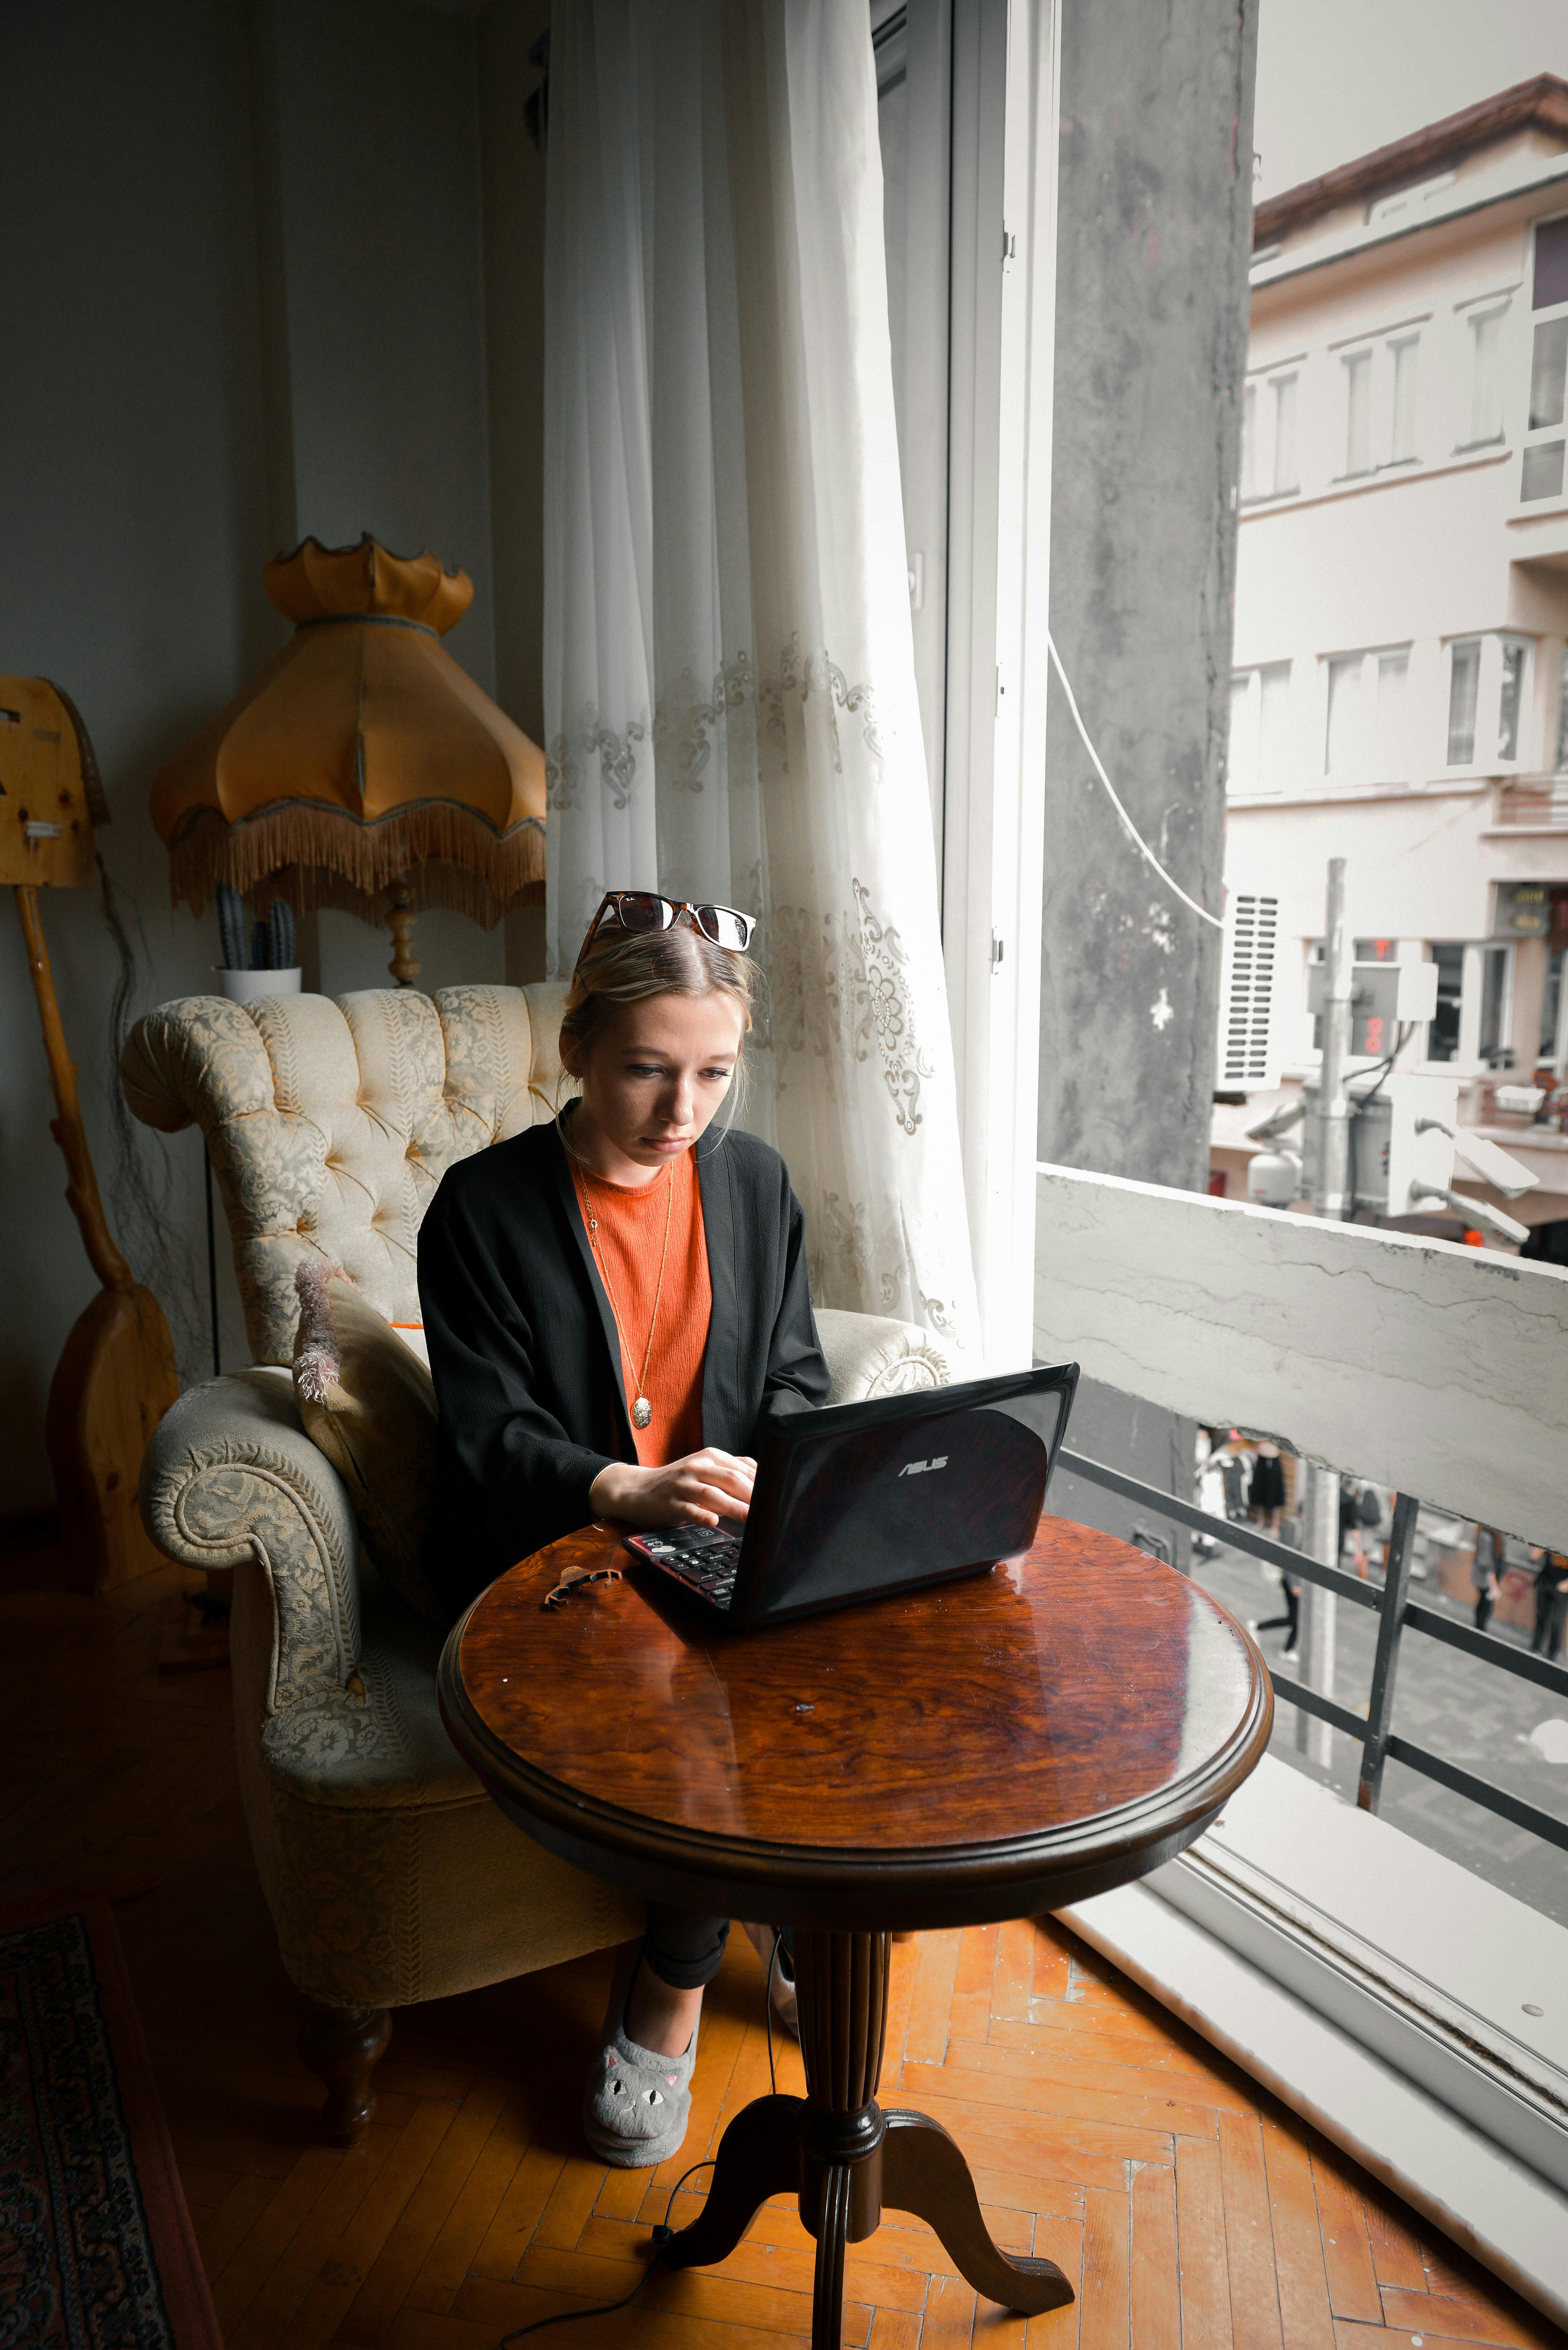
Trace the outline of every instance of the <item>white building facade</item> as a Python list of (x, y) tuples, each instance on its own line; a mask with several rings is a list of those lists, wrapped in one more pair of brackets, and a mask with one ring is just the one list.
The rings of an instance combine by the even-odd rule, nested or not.
[[(1259, 208), (1245, 400), (1227, 840), (1228, 956), (1218, 1087), (1236, 1097), (1297, 1084), (1317, 1063), (1306, 976), (1323, 931), (1326, 863), (1347, 859), (1347, 910), (1360, 959), (1435, 962), (1438, 1010), (1407, 1042), (1399, 1065), (1459, 1078), (1466, 1121), (1497, 1131), (1541, 1179), (1520, 1214), (1532, 1223), (1568, 1217), (1568, 1136), (1497, 1107), (1497, 1086), (1552, 1087), (1568, 1073), (1568, 86), (1545, 77)], [(1243, 1188), (1245, 1111), (1237, 1103), (1218, 1112), (1213, 1167), (1233, 1196)]]

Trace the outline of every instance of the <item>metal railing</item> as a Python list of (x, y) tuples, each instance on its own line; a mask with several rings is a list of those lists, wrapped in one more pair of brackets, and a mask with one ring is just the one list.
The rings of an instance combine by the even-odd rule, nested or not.
[(1152, 1513), (1257, 1557), (1295, 1580), (1310, 1582), (1379, 1616), (1368, 1709), (1365, 1717), (1284, 1674), (1270, 1671), (1277, 1694), (1360, 1743), (1362, 1750), (1357, 1792), (1359, 1808), (1376, 1814), (1386, 1762), (1395, 1760), (1562, 1850), (1568, 1851), (1568, 1823), (1393, 1731), (1392, 1720), (1402, 1637), (1407, 1629), (1419, 1632), (1568, 1699), (1568, 1669), (1454, 1620), (1408, 1596), (1418, 1502), (1406, 1495), (1397, 1496), (1383, 1590), (1244, 1526), (1226, 1521), (1099, 1462), (1064, 1449), (1057, 1468), (1147, 1509)]

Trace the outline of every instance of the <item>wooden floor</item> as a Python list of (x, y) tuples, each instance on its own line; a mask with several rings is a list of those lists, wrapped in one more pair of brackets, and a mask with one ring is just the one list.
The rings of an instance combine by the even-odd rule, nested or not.
[[(234, 1783), (226, 1674), (160, 1680), (154, 1657), (172, 1574), (102, 1602), (15, 1590), (0, 1597), (0, 1891), (104, 1888), (112, 1896), (229, 2350), (342, 2344), (400, 2350), (490, 2350), (509, 2328), (628, 2292), (680, 2168), (707, 2153), (730, 2114), (768, 2085), (760, 1967), (739, 1935), (708, 2003), (691, 2137), (681, 2160), (656, 2174), (607, 2172), (583, 2151), (576, 2115), (608, 1976), (607, 1958), (399, 2016), (368, 2145), (348, 2155), (318, 2143), (315, 2088), (292, 2051), (298, 2018), (252, 1871)], [(1021, 1924), (922, 1938), (897, 1949), (884, 2099), (924, 2107), (961, 2138), (1000, 2242), (1056, 2259), (1079, 2289), (1075, 2306), (1028, 2323), (975, 2298), (920, 2224), (895, 2217), (849, 2259), (846, 2342), (881, 2350), (1021, 2344), (1084, 2350), (1444, 2350), (1448, 2343), (1561, 2346), (1563, 2337), (1063, 1932)], [(718, 2271), (656, 2274), (634, 2307), (533, 2337), (567, 2349), (732, 2350), (805, 2340), (813, 2251), (790, 2203), (778, 2201)], [(780, 2087), (800, 2087), (798, 2050), (780, 2053)], [(675, 2201), (678, 2224), (696, 2210), (701, 2175)]]

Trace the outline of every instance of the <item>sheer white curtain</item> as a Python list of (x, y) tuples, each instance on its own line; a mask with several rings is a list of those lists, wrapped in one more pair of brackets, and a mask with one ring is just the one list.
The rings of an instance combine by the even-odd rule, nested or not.
[(777, 1141), (805, 1209), (816, 1302), (903, 1315), (973, 1349), (978, 1336), (939, 928), (936, 870), (913, 662), (888, 322), (875, 78), (866, 0), (560, 0), (553, 14), (547, 164), (545, 687), (549, 779), (547, 926), (551, 971), (565, 974), (604, 888), (632, 884), (733, 902), (757, 914), (772, 1001), (748, 1122)]

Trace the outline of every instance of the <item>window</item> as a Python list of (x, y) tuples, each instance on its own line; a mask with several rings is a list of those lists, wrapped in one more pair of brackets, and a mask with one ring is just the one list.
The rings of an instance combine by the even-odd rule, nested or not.
[(1537, 225), (1532, 292), (1533, 322), (1527, 428), (1521, 461), (1521, 502), (1562, 498), (1564, 489), (1565, 394), (1568, 390), (1568, 218)]
[(1409, 759), (1407, 745), (1406, 701), (1409, 657), (1408, 648), (1394, 648), (1335, 657), (1329, 661), (1324, 775), (1336, 783), (1370, 783), (1408, 780)]
[(1351, 477), (1372, 471), (1372, 386), (1373, 355), (1369, 349), (1353, 354), (1345, 359), (1347, 409), (1345, 474)]
[(1436, 1013), (1428, 1028), (1427, 1060), (1442, 1064), (1455, 1060), (1459, 1054), (1465, 950), (1462, 943), (1438, 943), (1432, 947), (1432, 958), (1438, 970)]
[(1470, 311), (1466, 318), (1471, 340), (1470, 401), (1467, 428), (1461, 446), (1477, 447), (1501, 442), (1504, 436), (1501, 359), (1504, 322), (1509, 307), (1507, 300)]
[(1540, 1032), (1539, 1060), (1562, 1074), (1568, 1051), (1568, 1037), (1563, 1034), (1568, 1025), (1568, 988), (1565, 984), (1565, 968), (1568, 964), (1568, 951), (1560, 950), (1549, 955)]
[(1508, 1042), (1511, 1018), (1514, 950), (1510, 944), (1438, 942), (1431, 947), (1431, 958), (1438, 967), (1437, 1009), (1428, 1026), (1426, 1057), (1433, 1063), (1496, 1068), (1511, 1066), (1512, 1054)]
[(1299, 489), (1296, 436), (1298, 375), (1295, 371), (1247, 382), (1243, 391), (1241, 495), (1243, 502), (1292, 494)]
[(1447, 763), (1449, 767), (1518, 764), (1521, 756), (1521, 730), (1527, 692), (1529, 640), (1519, 637), (1491, 635), (1453, 640), (1450, 649)]
[(1341, 354), (1345, 390), (1345, 460), (1342, 478), (1353, 479), (1395, 464), (1407, 464), (1417, 459), (1417, 393), (1419, 335), (1407, 331)]
[(1231, 678), (1228, 787), (1232, 794), (1280, 790), (1284, 781), (1288, 754), (1287, 727), (1291, 664), (1284, 661), (1239, 672)]

